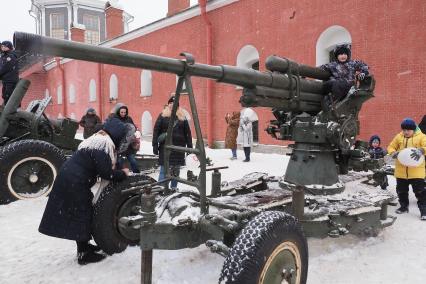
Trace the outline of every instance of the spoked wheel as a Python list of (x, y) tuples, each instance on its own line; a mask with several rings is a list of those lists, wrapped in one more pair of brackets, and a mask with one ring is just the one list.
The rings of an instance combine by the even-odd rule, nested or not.
[(122, 190), (127, 189), (132, 186), (132, 183), (144, 180), (151, 182), (156, 182), (155, 179), (145, 175), (130, 176), (122, 182), (108, 185), (101, 193), (94, 206), (94, 211), (92, 233), (95, 242), (104, 252), (111, 255), (115, 253), (119, 253), (125, 250), (128, 245), (134, 245), (139, 243), (139, 230), (133, 229), (124, 230), (119, 225), (119, 221), (121, 217), (130, 216), (134, 216), (139, 213), (140, 205), (140, 200), (139, 195), (132, 193), (122, 194)]
[(308, 249), (306, 240), (300, 226), (294, 217), (283, 212), (271, 211), (261, 213), (250, 221), (237, 238), (226, 259), (221, 272), (220, 283), (263, 284), (279, 284), (283, 283), (294, 284), (306, 284), (308, 267)]
[(65, 160), (65, 157), (60, 149), (49, 143), (43, 141), (31, 140), (24, 140), (12, 143), (4, 147), (0, 152), (0, 203), (8, 203), (18, 199), (31, 199), (47, 195), (51, 190), (60, 167)]

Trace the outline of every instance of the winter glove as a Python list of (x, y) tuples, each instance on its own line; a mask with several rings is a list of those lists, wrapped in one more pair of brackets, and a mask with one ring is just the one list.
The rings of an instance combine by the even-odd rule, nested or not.
[(158, 155), (159, 154), (158, 147), (159, 146), (155, 145), (153, 147), (153, 153), (154, 155)]
[(412, 149), (411, 152), (410, 157), (416, 161), (419, 161), (422, 155), (424, 155), (424, 150), (422, 149), (416, 148), (418, 149)]
[(364, 72), (363, 74), (362, 72), (358, 74), (357, 77), (360, 81), (364, 80), (365, 76), (366, 76)]
[(391, 154), (390, 154), (393, 159), (397, 159), (399, 152), (400, 151), (397, 151), (395, 152)]

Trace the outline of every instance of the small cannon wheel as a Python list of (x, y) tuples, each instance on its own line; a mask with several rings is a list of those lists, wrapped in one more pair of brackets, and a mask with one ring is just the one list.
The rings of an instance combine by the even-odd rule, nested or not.
[(66, 159), (62, 151), (55, 146), (45, 141), (33, 140), (22, 140), (7, 145), (0, 150), (0, 204), (6, 204), (19, 199), (31, 199), (48, 195), (51, 190), (59, 169)]
[(155, 183), (155, 179), (145, 175), (136, 175), (130, 176), (122, 182), (110, 184), (105, 188), (102, 191), (94, 206), (94, 212), (92, 224), (92, 232), (93, 238), (97, 245), (106, 253), (110, 255), (124, 251), (128, 245), (135, 245), (139, 243), (139, 230), (135, 229), (131, 230), (124, 230), (119, 227), (119, 218), (127, 216), (133, 216), (137, 214), (140, 208), (140, 199), (137, 193), (132, 193), (122, 194), (122, 190), (129, 188), (132, 182), (143, 180), (147, 180)]
[(261, 213), (251, 220), (241, 232), (234, 244), (225, 260), (219, 281), (221, 283), (262, 284), (273, 283), (305, 284), (307, 280), (308, 264), (308, 246), (300, 225), (294, 217), (285, 213), (276, 211), (270, 211)]

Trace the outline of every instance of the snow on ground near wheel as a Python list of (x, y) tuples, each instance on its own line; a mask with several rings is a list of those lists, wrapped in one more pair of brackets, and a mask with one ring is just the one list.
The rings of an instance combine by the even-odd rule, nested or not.
[[(100, 263), (80, 267), (76, 261), (75, 244), (71, 241), (53, 238), (42, 235), (37, 230), (47, 199), (40, 198), (35, 200), (14, 202), (10, 205), (0, 205), (0, 283), (100, 283), (105, 284), (114, 283), (140, 283), (140, 251), (138, 247), (132, 247), (120, 254), (109, 257)], [(308, 283), (322, 284), (329, 283), (345, 284), (356, 283), (400, 283), (411, 284), (424, 283), (426, 278), (426, 222), (419, 221), (419, 214), (412, 191), (410, 194), (410, 213), (398, 217), (394, 225), (381, 232), (377, 238), (362, 239), (352, 236), (348, 236), (337, 239), (309, 239), (309, 266)], [(222, 257), (212, 253), (203, 245), (197, 248), (174, 251), (154, 251), (154, 260), (153, 283), (217, 283), (223, 261)], [(268, 172), (272, 175), (282, 175), (289, 157), (272, 154), (252, 154), (252, 162), (242, 163), (244, 152), (238, 151), (238, 161), (229, 160), (230, 150), (207, 150), (208, 156), (212, 158), (216, 166), (229, 165), (230, 169), (222, 171), (222, 180), (231, 180), (240, 178), (244, 174), (254, 171)], [(150, 143), (143, 142), (142, 151), (147, 154), (151, 153)], [(395, 183), (394, 178), (390, 178), (390, 189), (394, 191)], [(393, 213), (395, 207), (389, 207), (389, 213)]]

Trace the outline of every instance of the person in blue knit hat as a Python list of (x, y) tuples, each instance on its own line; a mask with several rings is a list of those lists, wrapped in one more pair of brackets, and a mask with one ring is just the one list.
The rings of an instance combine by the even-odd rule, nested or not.
[(98, 262), (105, 258), (105, 255), (98, 253), (100, 248), (89, 243), (91, 235), (93, 209), (92, 204), (93, 195), (91, 189), (99, 177), (104, 180), (113, 181), (120, 181), (126, 178), (129, 173), (128, 169), (115, 170), (115, 165), (117, 158), (117, 150), (123, 142), (126, 135), (126, 126), (119, 119), (113, 118), (106, 121), (103, 127), (103, 129), (81, 142), (77, 150), (62, 166), (56, 178), (45, 209), (39, 228), (39, 232), (49, 236), (76, 241), (77, 248), (77, 260), (78, 264), (83, 265), (90, 263)]
[(426, 135), (421, 132), (412, 118), (405, 118), (401, 124), (402, 131), (394, 137), (394, 138), (387, 149), (389, 154), (395, 159), (395, 170), (394, 175), (397, 182), (396, 189), (398, 196), (400, 207), (396, 210), (396, 214), (409, 213), (409, 186), (411, 186), (418, 201), (417, 203), (420, 211), (421, 219), (422, 220), (426, 221), (426, 204), (425, 175), (425, 162), (415, 167), (408, 167), (400, 163), (397, 158), (400, 151), (407, 148), (413, 148), (411, 155), (412, 159), (420, 160), (421, 156), (426, 154)]
[[(387, 154), (386, 150), (381, 147), (381, 140), (379, 136), (378, 135), (374, 135), (370, 137), (368, 151), (370, 155), (371, 159), (382, 159)], [(388, 185), (388, 180), (387, 176), (385, 176), (382, 183), (381, 182), (380, 186), (382, 189), (386, 189)]]
[(384, 157), (386, 154), (386, 150), (381, 147), (381, 140), (379, 136), (377, 135), (373, 135), (372, 137), (371, 135), (369, 142), (369, 146), (368, 150), (371, 158), (374, 159), (384, 158)]

